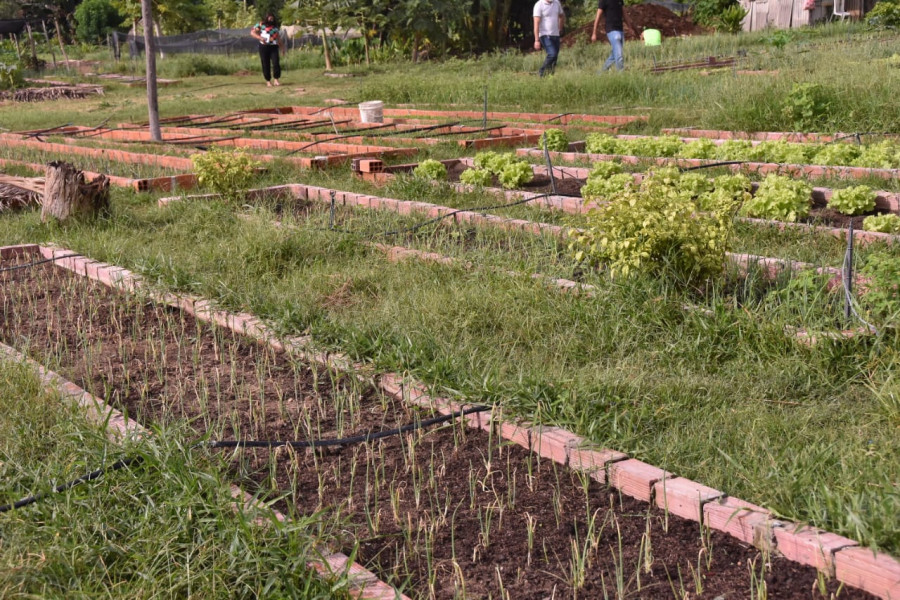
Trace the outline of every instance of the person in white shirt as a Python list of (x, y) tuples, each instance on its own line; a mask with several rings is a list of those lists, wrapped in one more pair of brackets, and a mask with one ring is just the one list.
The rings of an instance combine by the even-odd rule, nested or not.
[(551, 74), (555, 68), (557, 62), (560, 46), (560, 34), (565, 22), (565, 16), (559, 0), (537, 0), (533, 10), (534, 30), (534, 50), (540, 50), (542, 46), (546, 52), (546, 59), (539, 70), (539, 74), (542, 78), (545, 74)]

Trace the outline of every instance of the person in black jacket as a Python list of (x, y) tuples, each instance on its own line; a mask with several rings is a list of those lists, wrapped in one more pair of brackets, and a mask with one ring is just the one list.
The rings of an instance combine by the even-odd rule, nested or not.
[(591, 42), (597, 42), (597, 31), (601, 15), (605, 17), (606, 34), (611, 46), (611, 53), (604, 65), (602, 70), (606, 72), (614, 63), (618, 71), (624, 70), (624, 38), (623, 15), (624, 5), (622, 0), (599, 0), (598, 7), (593, 27)]

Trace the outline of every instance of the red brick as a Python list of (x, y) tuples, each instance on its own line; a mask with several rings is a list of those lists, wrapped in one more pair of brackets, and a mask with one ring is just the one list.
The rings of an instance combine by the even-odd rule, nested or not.
[(629, 459), (623, 461), (610, 464), (608, 469), (609, 483), (626, 495), (649, 502), (652, 498), (653, 486), (664, 479), (673, 477), (672, 474), (656, 467), (635, 459)]
[(531, 449), (531, 430), (527, 425), (503, 421), (496, 422), (495, 420), (494, 425), (499, 436), (503, 439), (517, 444), (527, 449)]
[(797, 524), (791, 524), (784, 527), (776, 528), (774, 532), (777, 550), (789, 559), (807, 566), (811, 566), (832, 576), (835, 574), (834, 557), (834, 552), (840, 549), (859, 545), (855, 541), (832, 533)]
[(660, 481), (654, 485), (656, 503), (658, 507), (678, 516), (698, 522), (702, 522), (703, 508), (704, 504), (713, 500), (724, 497), (725, 493), (684, 478), (677, 477)]
[(531, 442), (532, 450), (541, 456), (563, 465), (568, 464), (569, 450), (584, 443), (584, 438), (576, 435), (563, 428), (546, 426), (536, 426), (532, 428)]
[(569, 456), (569, 467), (575, 470), (587, 472), (595, 480), (601, 483), (606, 483), (607, 479), (607, 465), (611, 462), (628, 459), (627, 455), (617, 451), (605, 449), (594, 450), (586, 448), (576, 448), (570, 449)]
[(880, 598), (896, 600), (900, 598), (900, 561), (884, 553), (876, 554), (873, 550), (864, 548), (848, 548), (837, 551), (835, 555), (835, 574), (838, 580), (848, 585), (859, 588)]
[(736, 498), (729, 497), (723, 500), (706, 503), (703, 508), (703, 523), (709, 528), (727, 533), (733, 537), (764, 550), (771, 550), (774, 546), (774, 527), (779, 524), (766, 509)]

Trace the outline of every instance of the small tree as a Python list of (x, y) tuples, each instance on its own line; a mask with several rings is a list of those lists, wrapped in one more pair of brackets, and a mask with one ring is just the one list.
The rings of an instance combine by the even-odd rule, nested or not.
[(123, 18), (109, 0), (84, 0), (77, 8), (75, 12), (76, 28), (76, 36), (80, 41), (88, 43), (96, 43), (105, 39), (107, 35), (122, 23)]

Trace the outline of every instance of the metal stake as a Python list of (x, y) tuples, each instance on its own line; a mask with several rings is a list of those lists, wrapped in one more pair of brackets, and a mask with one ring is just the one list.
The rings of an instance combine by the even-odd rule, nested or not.
[(845, 290), (845, 305), (844, 314), (845, 318), (849, 320), (851, 316), (852, 307), (851, 305), (853, 289), (853, 261), (854, 229), (853, 222), (851, 219), (848, 231), (848, 240), (842, 276)]

